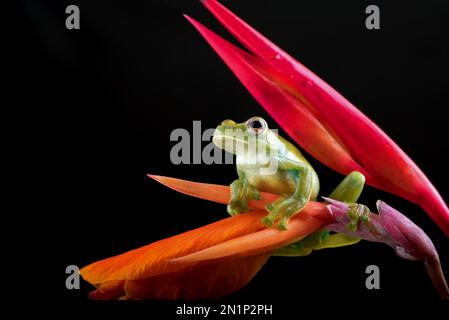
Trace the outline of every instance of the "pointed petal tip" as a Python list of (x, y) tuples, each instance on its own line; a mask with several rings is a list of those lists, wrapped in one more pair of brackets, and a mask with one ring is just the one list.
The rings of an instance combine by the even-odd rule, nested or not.
[[(183, 14), (183, 15), (194, 28), (209, 42), (208, 37), (210, 32), (211, 33), (213, 32), (209, 30), (209, 29), (202, 24), (200, 22), (186, 14)], [(213, 36), (217, 36), (218, 37), (217, 35), (213, 34)]]
[(384, 201), (380, 200), (377, 200), (376, 203), (376, 207), (378, 211), (379, 214), (382, 215), (384, 210), (382, 209), (387, 205)]
[(348, 205), (346, 203), (330, 198), (322, 196), (322, 199), (341, 210), (346, 210), (348, 209)]
[(183, 17), (187, 19), (190, 23), (196, 27), (198, 24), (199, 26), (199, 22), (193, 18), (186, 14), (183, 14)]
[(331, 205), (327, 205), (327, 207), (332, 217), (335, 219), (337, 212), (335, 212), (339, 210), (339, 209), (335, 207), (334, 207)]
[(347, 210), (345, 210), (332, 204), (328, 204), (330, 205), (327, 205), (327, 209), (329, 210), (330, 214), (336, 223), (344, 221), (346, 217), (346, 214)]
[(158, 182), (163, 184), (164, 177), (159, 175), (150, 174), (146, 174), (147, 177)]
[(409, 220), (409, 219), (397, 210), (391, 206), (386, 203), (386, 202), (381, 200), (377, 200), (376, 203), (376, 207), (379, 215), (382, 217), (388, 216), (397, 220), (404, 220), (402, 221)]
[(183, 14), (183, 17), (193, 26), (201, 33), (200, 29), (203, 27), (204, 29), (205, 27), (203, 25), (193, 18), (186, 14)]
[(328, 197), (322, 196), (321, 197), (322, 199), (328, 202), (337, 204), (338, 203), (340, 202), (338, 201)]
[(384, 202), (380, 200), (377, 200), (376, 202), (376, 206), (378, 214), (381, 216), (383, 216), (382, 209), (382, 208), (384, 204)]

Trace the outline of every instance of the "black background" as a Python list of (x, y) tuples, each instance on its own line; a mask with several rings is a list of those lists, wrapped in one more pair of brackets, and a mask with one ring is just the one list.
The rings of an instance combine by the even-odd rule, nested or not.
[[(151, 173), (214, 183), (229, 184), (236, 176), (234, 165), (173, 165), (170, 161), (170, 132), (177, 127), (192, 131), (192, 120), (201, 120), (203, 128), (212, 128), (225, 118), (243, 121), (256, 114), (265, 117), (271, 127), (277, 127), (206, 43), (181, 15), (186, 12), (228, 39), (232, 39), (199, 2), (191, 0), (99, 1), (20, 1), (16, 3), (23, 18), (13, 26), (17, 36), (19, 83), (23, 91), (16, 97), (19, 108), (27, 105), (47, 120), (40, 128), (46, 135), (37, 155), (45, 164), (45, 182), (50, 185), (46, 215), (41, 219), (52, 231), (51, 263), (47, 263), (55, 284), (53, 295), (71, 305), (91, 306), (98, 303), (86, 301), (91, 286), (83, 281), (81, 290), (65, 290), (65, 266), (72, 264), (81, 266), (226, 217), (225, 207), (179, 194), (149, 180), (145, 175)], [(448, 1), (290, 1), (230, 0), (221, 2), (316, 73), (339, 91), (378, 124), (408, 153), (430, 178), (445, 199), (449, 202), (449, 176), (446, 167), (449, 156), (447, 121), (446, 116), (449, 63), (446, 25), (449, 18)], [(438, 300), (422, 264), (399, 259), (388, 246), (363, 242), (356, 246), (316, 252), (306, 258), (272, 258), (244, 289), (228, 297), (223, 301), (245, 303), (273, 303), (275, 310), (294, 311), (299, 305), (322, 299), (354, 301), (372, 299), (385, 301)], [(383, 199), (407, 215), (428, 233), (440, 253), (444, 271), (449, 275), (449, 244), (443, 233), (420, 208), (403, 200), (367, 186), (360, 200), (374, 209), (375, 200)], [(309, 157), (320, 177), (323, 195), (328, 194), (343, 177)], [(381, 273), (381, 290), (365, 290), (365, 267), (370, 264), (379, 265)], [(381, 12), (381, 30), (370, 31), (365, 28), (365, 7), (377, 3)], [(76, 3), (81, 9), (81, 30), (65, 29), (65, 6)], [(173, 314), (176, 303), (144, 302), (168, 315)]]

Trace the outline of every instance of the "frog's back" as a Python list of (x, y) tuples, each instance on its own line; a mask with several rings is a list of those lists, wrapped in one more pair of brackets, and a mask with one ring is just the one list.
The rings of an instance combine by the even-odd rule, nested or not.
[(315, 200), (318, 196), (320, 185), (319, 179), (317, 174), (316, 172), (309, 162), (308, 162), (299, 149), (296, 148), (293, 144), (281, 137), (279, 137), (279, 138), (286, 147), (288, 151), (287, 155), (285, 156), (291, 160), (299, 162), (304, 164), (308, 166), (312, 172), (313, 186), (312, 194), (311, 196), (311, 200)]

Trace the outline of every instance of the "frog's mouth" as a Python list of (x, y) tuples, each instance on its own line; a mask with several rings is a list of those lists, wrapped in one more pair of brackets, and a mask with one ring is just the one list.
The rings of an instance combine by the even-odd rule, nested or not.
[(238, 135), (240, 134), (234, 134), (233, 129), (228, 128), (224, 128), (224, 127), (220, 125), (215, 130), (212, 138), (212, 142), (218, 147), (227, 151), (231, 153), (236, 154), (236, 150), (238, 150), (238, 146), (246, 146), (249, 142), (244, 138), (244, 134)]
[(237, 145), (246, 146), (248, 142), (243, 139), (238, 139), (234, 137), (230, 137), (222, 134), (214, 134), (212, 140), (214, 144), (218, 147), (234, 154), (236, 153), (236, 149), (238, 149)]

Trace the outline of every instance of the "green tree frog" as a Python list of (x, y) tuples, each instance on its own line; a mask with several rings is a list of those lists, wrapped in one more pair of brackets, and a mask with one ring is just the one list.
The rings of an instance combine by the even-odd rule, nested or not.
[[(282, 230), (287, 229), (289, 219), (303, 209), (307, 204), (309, 200), (316, 200), (320, 185), (318, 177), (315, 171), (299, 150), (292, 144), (269, 129), (265, 119), (256, 116), (242, 123), (237, 123), (232, 120), (225, 120), (214, 130), (213, 143), (217, 146), (235, 155), (238, 179), (230, 184), (231, 195), (227, 210), (230, 215), (234, 215), (248, 211), (248, 202), (249, 198), (260, 199), (260, 190), (280, 195), (279, 199), (265, 207), (269, 213), (261, 220), (268, 228), (278, 221), (277, 227)], [(357, 172), (352, 172), (334, 191), (330, 197), (340, 201), (355, 202), (358, 198), (364, 186), (364, 176)], [(365, 222), (369, 220), (364, 206), (358, 205), (347, 215), (354, 221), (347, 227), (353, 229), (361, 221)], [(345, 238), (345, 246), (349, 242), (354, 243), (354, 238)], [(324, 239), (325, 237), (313, 235), (315, 238)]]

